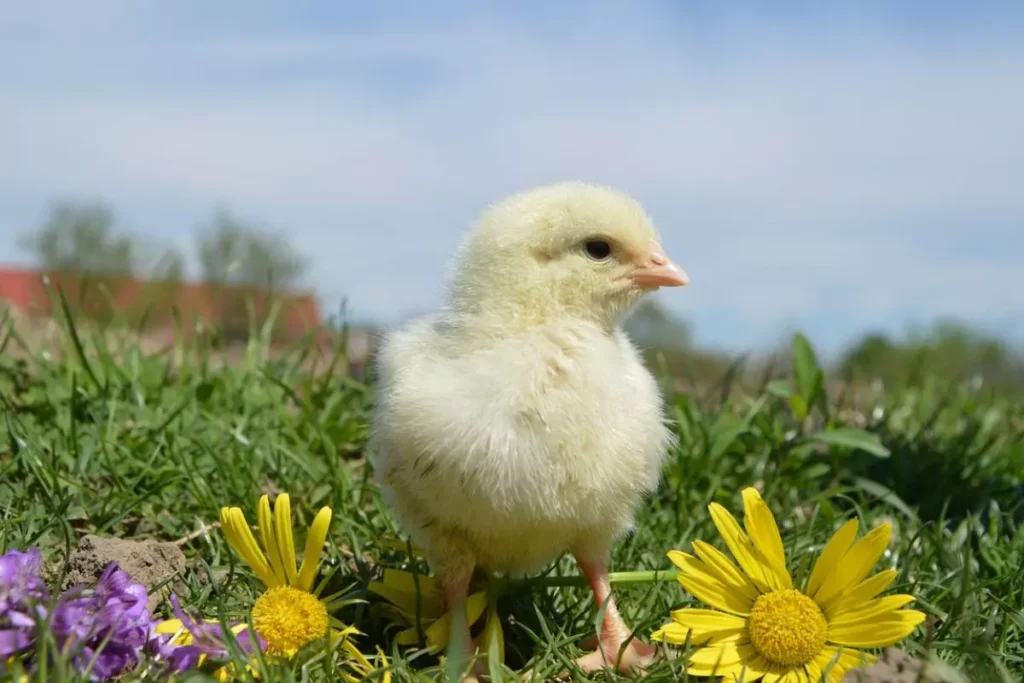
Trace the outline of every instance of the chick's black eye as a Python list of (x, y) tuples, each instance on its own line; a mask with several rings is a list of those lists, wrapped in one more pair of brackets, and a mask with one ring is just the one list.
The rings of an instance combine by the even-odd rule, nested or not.
[(584, 245), (585, 251), (590, 258), (597, 260), (602, 261), (608, 258), (611, 254), (611, 246), (607, 241), (601, 240), (588, 240)]

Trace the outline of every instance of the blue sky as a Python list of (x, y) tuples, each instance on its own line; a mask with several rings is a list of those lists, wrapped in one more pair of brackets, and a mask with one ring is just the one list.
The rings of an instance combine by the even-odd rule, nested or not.
[(666, 247), (691, 275), (692, 286), (660, 295), (661, 301), (693, 322), (698, 340), (736, 351), (774, 343), (801, 327), (831, 352), (869, 328), (901, 331), (907, 323), (954, 315), (1024, 342), (1024, 86), (1024, 12), (1020, 3), (732, 3), (710, 2), (415, 3), (92, 2), (5, 3), (0, 16), (0, 262), (25, 262), (15, 237), (42, 220), (48, 201), (59, 197), (102, 198), (115, 206), (124, 228), (189, 251), (193, 232), (219, 206), (292, 234), (295, 245), (313, 259), (306, 280), (330, 311), (346, 296), (358, 316), (391, 322), (438, 305), (452, 249), (483, 206), (523, 187), (569, 177), (623, 187), (644, 202), (663, 234)]

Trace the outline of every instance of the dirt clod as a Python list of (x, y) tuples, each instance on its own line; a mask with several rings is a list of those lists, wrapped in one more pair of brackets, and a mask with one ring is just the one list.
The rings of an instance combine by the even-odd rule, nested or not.
[(967, 678), (944, 666), (917, 659), (902, 651), (895, 649), (888, 649), (870, 666), (849, 671), (843, 679), (843, 683), (967, 683)]
[(65, 581), (64, 589), (77, 584), (94, 582), (110, 562), (114, 561), (136, 581), (144, 585), (150, 593), (148, 603), (150, 610), (154, 610), (162, 598), (159, 592), (154, 592), (154, 587), (184, 571), (186, 564), (185, 557), (176, 544), (149, 540), (141, 541), (86, 535), (79, 541), (79, 548), (69, 557), (69, 571)]

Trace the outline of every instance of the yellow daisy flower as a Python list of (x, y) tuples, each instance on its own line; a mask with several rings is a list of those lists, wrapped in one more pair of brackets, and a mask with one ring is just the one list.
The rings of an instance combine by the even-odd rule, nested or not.
[[(175, 646), (191, 646), (195, 640), (192, 633), (186, 628), (183, 620), (176, 619), (163, 620), (153, 628), (153, 633), (170, 636), (169, 644)], [(230, 681), (235, 678), (234, 663), (230, 663), (216, 668), (210, 675), (217, 681)], [(231, 626), (231, 633), (237, 638), (249, 627), (245, 622)], [(202, 667), (207, 659), (207, 654), (200, 654), (196, 663), (198, 667)], [(217, 625), (221, 622), (205, 618), (204, 623), (212, 625)], [(256, 674), (252, 667), (247, 667), (250, 673)]]
[[(388, 613), (393, 621), (403, 627), (394, 639), (397, 644), (405, 646), (414, 646), (420, 643), (419, 632), (417, 625), (417, 593), (419, 597), (419, 620), (428, 651), (434, 654), (444, 651), (449, 643), (452, 612), (446, 611), (444, 593), (436, 578), (393, 569), (386, 569), (382, 581), (369, 583), (368, 589), (390, 602)], [(504, 662), (504, 638), (500, 620), (493, 601), (489, 606), (487, 592), (483, 590), (474, 593), (468, 597), (466, 607), (468, 624), (472, 627), (487, 612), (487, 620), (477, 644), (486, 654), (492, 637), (497, 639), (499, 658)]]
[(815, 683), (824, 677), (830, 683), (839, 683), (847, 671), (875, 659), (858, 648), (886, 648), (908, 636), (926, 617), (921, 611), (900, 609), (915, 599), (909, 595), (877, 596), (897, 578), (896, 570), (886, 570), (867, 577), (889, 543), (892, 528), (887, 524), (877, 527), (855, 543), (859, 524), (855, 518), (842, 526), (823, 549), (803, 590), (795, 588), (788, 570), (782, 540), (773, 515), (755, 488), (742, 490), (745, 531), (723, 506), (712, 503), (709, 508), (713, 521), (739, 566), (706, 542), (693, 541), (695, 556), (672, 550), (668, 557), (680, 569), (679, 580), (686, 590), (714, 609), (685, 608), (672, 612), (673, 621), (654, 632), (651, 639), (679, 645), (689, 643), (696, 648), (689, 660), (686, 672), (700, 676), (721, 676), (730, 681), (777, 683)]
[(262, 547), (258, 545), (241, 509), (225, 507), (221, 509), (221, 525), (228, 542), (252, 569), (267, 589), (254, 603), (251, 612), (253, 627), (267, 643), (267, 653), (290, 657), (307, 643), (330, 636), (332, 643), (341, 640), (344, 648), (354, 655), (359, 652), (349, 641), (348, 637), (359, 632), (353, 627), (347, 626), (329, 614), (341, 603), (333, 597), (322, 599), (313, 586), (332, 515), (330, 507), (323, 507), (315, 517), (308, 533), (301, 565), (297, 569), (288, 493), (281, 493), (276, 499), (272, 510), (267, 494), (260, 497), (258, 509), (258, 526)]
[[(377, 649), (377, 659), (380, 664), (375, 666), (352, 644), (346, 640), (343, 646), (346, 658), (338, 670), (347, 683), (358, 683), (379, 669), (384, 672), (380, 679), (381, 683), (391, 683), (391, 673), (387, 658), (382, 650)], [(189, 646), (195, 641), (194, 636), (181, 619), (169, 619), (161, 622), (154, 629), (154, 633), (172, 636), (168, 644), (175, 646)], [(229, 663), (215, 669), (211, 675), (216, 681), (231, 681), (237, 679), (235, 663)], [(260, 672), (254, 667), (257, 663), (254, 657), (246, 668), (248, 673), (256, 679), (260, 678)], [(231, 627), (232, 634), (237, 638), (249, 627), (245, 622)], [(197, 666), (202, 667), (207, 658), (207, 654), (200, 654), (197, 660)], [(341, 631), (338, 635), (347, 635), (357, 632), (350, 627)], [(205, 624), (218, 625), (219, 621), (206, 619)]]

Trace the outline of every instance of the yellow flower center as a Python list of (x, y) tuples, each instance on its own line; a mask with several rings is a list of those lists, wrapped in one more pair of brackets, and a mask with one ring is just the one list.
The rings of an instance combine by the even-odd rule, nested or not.
[(795, 666), (804, 664), (821, 652), (827, 639), (828, 624), (820, 609), (813, 600), (798, 590), (788, 589), (764, 594), (757, 598), (748, 617), (748, 629), (753, 645), (760, 655), (771, 662), (782, 665)]
[(329, 625), (329, 620), (327, 610), (317, 597), (308, 592), (287, 586), (279, 586), (268, 590), (256, 600), (252, 610), (252, 618), (255, 631), (266, 640), (268, 651), (273, 654), (291, 654), (311, 641), (326, 636)]

